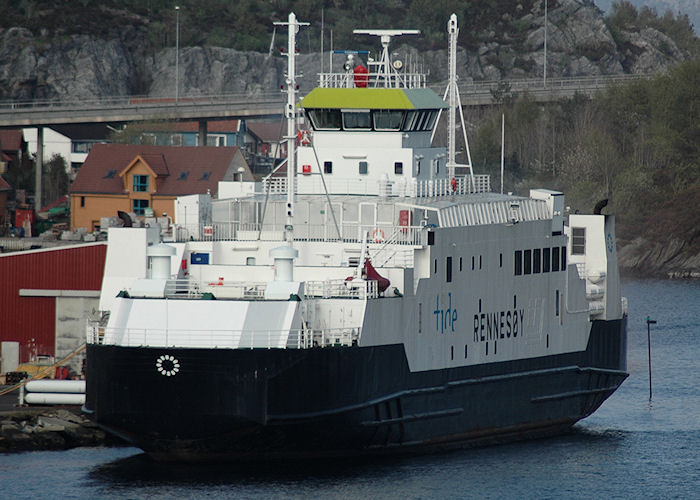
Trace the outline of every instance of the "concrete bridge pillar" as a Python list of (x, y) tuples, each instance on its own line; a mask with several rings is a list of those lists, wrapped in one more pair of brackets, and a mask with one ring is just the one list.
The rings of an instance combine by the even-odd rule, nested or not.
[(42, 192), (43, 155), (44, 129), (40, 124), (37, 128), (37, 155), (35, 165), (35, 199), (34, 203), (35, 211), (38, 213), (41, 208)]
[(207, 121), (205, 120), (201, 120), (199, 121), (198, 144), (200, 146), (206, 146), (207, 144)]

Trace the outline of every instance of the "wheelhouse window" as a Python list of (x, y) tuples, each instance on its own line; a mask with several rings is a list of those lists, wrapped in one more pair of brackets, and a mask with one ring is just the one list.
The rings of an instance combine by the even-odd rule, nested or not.
[(438, 110), (394, 110), (376, 109), (372, 110), (366, 109), (307, 109), (307, 115), (315, 130), (325, 130), (382, 131), (429, 131), (433, 129), (438, 115)]
[(586, 230), (585, 227), (572, 227), (572, 255), (585, 255), (585, 234)]
[(340, 130), (341, 126), (341, 112), (337, 109), (314, 109), (308, 110), (308, 114), (315, 130)]
[(415, 126), (420, 114), (418, 111), (408, 111), (402, 130), (407, 131), (415, 130)]
[(343, 128), (347, 130), (371, 130), (372, 124), (370, 110), (343, 110), (342, 114), (343, 124)]
[(407, 131), (430, 131), (434, 127), (438, 112), (434, 110), (427, 110), (425, 111), (409, 111), (403, 125), (402, 130)]
[(532, 261), (533, 267), (533, 273), (536, 274), (541, 272), (541, 249), (538, 248), (533, 250), (533, 263)]
[(438, 112), (436, 111), (430, 111), (427, 119), (425, 123), (425, 126), (424, 130), (432, 130), (435, 124), (435, 122), (437, 118)]
[(380, 131), (384, 130), (395, 131), (400, 130), (403, 119), (404, 113), (403, 111), (389, 110), (373, 110), (374, 129)]
[(148, 175), (133, 175), (133, 192), (148, 192)]
[(552, 271), (554, 272), (559, 271), (560, 260), (560, 248), (558, 247), (553, 247), (552, 250)]
[(132, 204), (132, 208), (133, 212), (137, 215), (144, 215), (145, 211), (145, 209), (149, 207), (149, 200), (138, 199), (134, 199)]

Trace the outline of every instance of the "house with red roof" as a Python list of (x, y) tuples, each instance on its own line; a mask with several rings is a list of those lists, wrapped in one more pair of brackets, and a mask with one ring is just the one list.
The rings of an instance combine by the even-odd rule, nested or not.
[(260, 155), (273, 158), (286, 158), (287, 150), (286, 140), (283, 138), (286, 134), (286, 122), (278, 120), (254, 121), (248, 120), (246, 123), (246, 130), (245, 145), (247, 150), (256, 155)]
[(23, 165), (27, 159), (27, 144), (24, 140), (23, 135), (21, 130), (3, 130), (0, 130), (0, 176), (12, 168), (17, 168)]
[(139, 216), (143, 216), (152, 209), (155, 215), (174, 214), (175, 201), (178, 196), (210, 193), (216, 197), (219, 181), (253, 181), (253, 176), (239, 147), (186, 147), (112, 144), (95, 144), (70, 187), (71, 229), (85, 228), (91, 231), (99, 229), (101, 218), (116, 216), (118, 211), (132, 212)]
[[(193, 146), (199, 146), (199, 122), (193, 121), (185, 121), (177, 122), (165, 121), (153, 123), (134, 124), (127, 126), (140, 132), (139, 139), (141, 143), (150, 145)], [(244, 143), (243, 138), (245, 134), (245, 122), (237, 120), (208, 120), (207, 125), (206, 146), (237, 146), (242, 147)]]
[(6, 227), (7, 222), (11, 221), (10, 215), (8, 211), (8, 200), (10, 192), (12, 188), (0, 175), (0, 235), (3, 235)]

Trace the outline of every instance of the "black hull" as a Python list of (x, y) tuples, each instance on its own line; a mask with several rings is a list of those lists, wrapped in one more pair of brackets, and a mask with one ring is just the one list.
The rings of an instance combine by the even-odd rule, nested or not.
[[(209, 349), (131, 348), (103, 345), (88, 345), (86, 409), (103, 428), (123, 437), (159, 460), (196, 460), (288, 456), (349, 455), (370, 453), (411, 452), (507, 441), (560, 433), (595, 411), (626, 378), (626, 318), (614, 321), (594, 321), (587, 350), (581, 352), (467, 367), (410, 373), (402, 345), (300, 349)], [(165, 376), (157, 370), (156, 361), (161, 355), (171, 355), (179, 361), (179, 369), (173, 376)]]

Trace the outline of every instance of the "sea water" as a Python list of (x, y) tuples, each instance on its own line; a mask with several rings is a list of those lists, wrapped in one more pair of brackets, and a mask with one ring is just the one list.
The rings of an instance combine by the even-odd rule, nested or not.
[[(252, 464), (175, 465), (153, 463), (136, 448), (85, 448), (54, 452), (34, 452), (0, 455), (0, 498), (330, 498), (671, 498), (700, 498), (700, 281), (625, 280), (622, 289), (629, 302), (628, 380), (595, 414), (576, 425), (572, 433), (554, 438), (407, 458), (299, 461)], [(651, 329), (653, 399), (649, 400), (646, 316), (658, 321)]]

